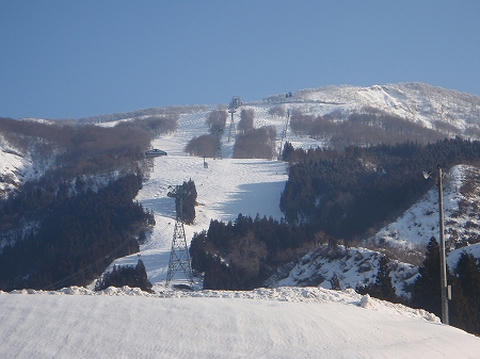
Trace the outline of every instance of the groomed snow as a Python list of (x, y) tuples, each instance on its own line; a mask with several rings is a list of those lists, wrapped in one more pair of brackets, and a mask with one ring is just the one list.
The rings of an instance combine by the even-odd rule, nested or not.
[[(118, 259), (112, 263), (106, 271), (110, 271), (113, 265), (134, 265), (140, 256), (145, 265), (149, 279), (153, 284), (164, 282), (166, 277), (175, 221), (175, 206), (174, 199), (167, 196), (168, 192), (175, 186), (191, 179), (195, 182), (197, 193), (196, 219), (193, 225), (184, 225), (188, 244), (195, 232), (207, 230), (212, 219), (220, 220), (226, 222), (233, 220), (241, 213), (253, 217), (257, 215), (280, 219), (282, 215), (279, 206), (281, 193), (288, 178), (286, 164), (281, 161), (257, 159), (231, 159), (234, 141), (227, 142), (227, 135), (223, 135), (223, 159), (215, 159), (207, 158), (208, 168), (203, 167), (203, 158), (187, 155), (184, 151), (185, 146), (191, 138), (207, 133), (208, 128), (205, 122), (209, 112), (204, 111), (180, 116), (177, 129), (174, 133), (161, 136), (152, 142), (152, 146), (166, 151), (169, 155), (154, 158), (150, 178), (145, 182), (136, 199), (146, 208), (153, 212), (156, 223), (152, 234), (141, 248), (140, 253)], [(182, 279), (181, 274), (178, 279)]]
[[(342, 292), (316, 288), (279, 288), (274, 290), (262, 289), (250, 292), (166, 292), (148, 297), (135, 290), (111, 288), (97, 296), (85, 289), (67, 288), (61, 292), (48, 292), (32, 294), (0, 294), (0, 335), (2, 339), (0, 358), (233, 358), (459, 358), (477, 358), (480, 351), (480, 339), (455, 328), (440, 324), (438, 318), (429, 313), (359, 295), (351, 290)], [(83, 293), (88, 295), (65, 295), (65, 293)]]

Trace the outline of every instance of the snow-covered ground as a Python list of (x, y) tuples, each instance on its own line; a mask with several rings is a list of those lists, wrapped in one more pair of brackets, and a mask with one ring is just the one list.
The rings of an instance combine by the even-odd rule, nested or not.
[[(444, 207), (446, 230), (446, 239), (449, 249), (453, 249), (456, 243), (465, 243), (470, 240), (474, 240), (480, 236), (480, 221), (478, 216), (480, 185), (480, 171), (476, 167), (464, 165), (457, 165), (450, 170), (444, 181)], [(435, 185), (427, 194), (393, 222), (381, 229), (372, 240), (378, 244), (394, 247), (423, 251), (426, 245), (432, 236), (438, 239), (439, 235), (438, 191)]]
[[(308, 253), (297, 262), (279, 268), (273, 276), (267, 280), (266, 284), (273, 287), (284, 286), (300, 286), (319, 285), (324, 288), (332, 288), (332, 284), (338, 281), (335, 285), (342, 289), (366, 286), (375, 282), (380, 260), (382, 256), (380, 252), (358, 247), (346, 248), (342, 245), (329, 249), (327, 245), (323, 245)], [(401, 262), (393, 259), (390, 264), (390, 274), (393, 287), (399, 296), (409, 297), (406, 287), (414, 282), (418, 274), (418, 268), (411, 264)]]
[(12, 146), (0, 135), (0, 198), (7, 196), (9, 192), (13, 191), (27, 180), (33, 177), (33, 163), (29, 155), (22, 152)]
[[(209, 168), (203, 168), (203, 159), (187, 155), (183, 150), (190, 139), (209, 132), (205, 121), (211, 108), (205, 107), (200, 110), (181, 114), (178, 123), (178, 129), (172, 134), (164, 135), (153, 141), (152, 146), (167, 151), (169, 156), (154, 158), (152, 174), (137, 198), (145, 207), (154, 212), (156, 224), (152, 235), (142, 247), (140, 255), (146, 266), (149, 278), (154, 283), (162, 282), (165, 278), (175, 218), (173, 199), (166, 197), (170, 187), (190, 179), (194, 180), (198, 194), (197, 216), (194, 225), (185, 227), (188, 242), (194, 233), (208, 228), (211, 219), (226, 221), (232, 220), (240, 213), (254, 216), (258, 214), (280, 218), (279, 201), (287, 176), (286, 164), (277, 161), (232, 159), (233, 141), (227, 142), (230, 118), (223, 138), (223, 160), (208, 159)], [(280, 147), (282, 130), (285, 126), (286, 116), (272, 116), (268, 111), (274, 106), (282, 106), (285, 112), (297, 110), (314, 115), (324, 115), (335, 111), (346, 114), (368, 107), (379, 109), (405, 118), (429, 128), (435, 127), (435, 121), (443, 121), (462, 130), (475, 124), (472, 118), (480, 111), (480, 98), (422, 84), (398, 84), (394, 85), (364, 87), (342, 86), (297, 91), (292, 98), (286, 98), (282, 95), (275, 96), (256, 102), (245, 103), (241, 108), (255, 110), (255, 127), (274, 126), (277, 131), (277, 148)], [(382, 229), (374, 238), (375, 243), (420, 253), (432, 235), (436, 235), (438, 218), (435, 189), (432, 189), (424, 198), (393, 223)], [(459, 192), (468, 174), (475, 170), (466, 166), (457, 166), (451, 172), (445, 187), (445, 204), (447, 228), (456, 228), (447, 234), (453, 243), (471, 235), (480, 235), (480, 222), (472, 215), (459, 215), (459, 202), (468, 199)], [(327, 145), (324, 139), (316, 139), (293, 133), (289, 128), (286, 139), (296, 147), (308, 148)], [(136, 264), (138, 254), (117, 260), (112, 264)], [(234, 116), (237, 123), (240, 117), (240, 108)], [(104, 126), (118, 123), (104, 122)], [(470, 198), (468, 203), (476, 202)]]
[(480, 351), (480, 339), (455, 328), (440, 324), (438, 318), (429, 313), (359, 295), (351, 290), (341, 292), (317, 288), (293, 288), (261, 289), (249, 292), (219, 291), (182, 292), (166, 291), (149, 296), (136, 290), (110, 288), (97, 295), (85, 289), (68, 288), (60, 292), (49, 292), (30, 294), (0, 294), (0, 335), (2, 339), (0, 358), (238, 358), (442, 358), (477, 358)]
[(148, 277), (153, 284), (165, 282), (175, 221), (175, 202), (167, 194), (173, 187), (191, 179), (195, 182), (197, 193), (196, 219), (193, 225), (185, 225), (187, 240), (189, 243), (194, 233), (207, 229), (212, 219), (227, 221), (235, 219), (240, 213), (254, 217), (258, 215), (280, 219), (282, 214), (279, 208), (280, 196), (288, 177), (286, 164), (279, 161), (255, 159), (231, 159), (233, 142), (227, 143), (227, 134), (223, 138), (223, 159), (207, 159), (208, 168), (204, 168), (202, 158), (187, 155), (183, 150), (189, 139), (209, 132), (205, 122), (208, 112), (204, 111), (180, 116), (178, 127), (174, 133), (162, 136), (154, 141), (151, 146), (167, 151), (168, 156), (153, 158), (153, 171), (136, 198), (146, 208), (154, 213), (156, 224), (152, 234), (141, 248), (140, 253), (116, 260), (106, 271), (110, 271), (113, 265), (134, 265), (140, 256), (146, 267)]
[(305, 89), (294, 92), (292, 98), (287, 98), (283, 95), (272, 96), (263, 100), (268, 103), (285, 102), (295, 102), (305, 110), (313, 114), (317, 113), (321, 115), (335, 111), (346, 114), (366, 108), (372, 108), (396, 115), (421, 125), (427, 128), (437, 128), (446, 131), (439, 122), (442, 122), (451, 132), (454, 128), (457, 133), (470, 137), (479, 137), (470, 130), (479, 128), (480, 108), (480, 97), (421, 83), (397, 83), (399, 84), (374, 85), (367, 87), (347, 86), (331, 86), (315, 89)]

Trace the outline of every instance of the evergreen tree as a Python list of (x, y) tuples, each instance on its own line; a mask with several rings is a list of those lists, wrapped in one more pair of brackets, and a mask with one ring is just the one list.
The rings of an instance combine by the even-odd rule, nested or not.
[(420, 276), (418, 278), (415, 282), (413, 292), (412, 301), (414, 305), (423, 308), (440, 316), (441, 315), (440, 286), (440, 269), (439, 246), (435, 238), (432, 237), (427, 246), (426, 256), (424, 261), (419, 269)]
[(282, 154), (281, 159), (284, 161), (290, 161), (291, 157), (291, 156), (294, 152), (295, 151), (293, 146), (289, 141), (285, 142), (282, 152)]
[(480, 334), (480, 268), (477, 259), (470, 254), (463, 252), (460, 257), (456, 267), (454, 289), (452, 304), (450, 312), (452, 319), (452, 324), (473, 333)]
[(111, 272), (107, 273), (97, 282), (95, 286), (95, 290), (98, 291), (108, 288), (109, 286), (120, 287), (127, 286), (132, 287), (136, 287), (140, 288), (145, 291), (151, 292), (152, 285), (148, 280), (146, 272), (145, 267), (142, 260), (138, 260), (136, 267), (130, 266), (115, 266)]
[(369, 286), (357, 288), (357, 291), (362, 294), (368, 294), (374, 297), (392, 302), (398, 302), (399, 298), (397, 296), (392, 284), (390, 274), (390, 261), (387, 256), (382, 256), (379, 261), (379, 267), (376, 278), (375, 283), (370, 284)]
[(188, 224), (192, 224), (195, 218), (196, 213), (195, 212), (197, 193), (194, 181), (190, 179), (188, 182), (184, 181), (182, 185), (177, 185), (173, 191), (167, 195), (175, 198), (176, 212), (184, 223)]
[(395, 290), (392, 285), (390, 274), (390, 260), (386, 256), (382, 256), (379, 262), (379, 267), (376, 279), (375, 286), (377, 296), (381, 299), (387, 300), (393, 302), (397, 301), (397, 298)]

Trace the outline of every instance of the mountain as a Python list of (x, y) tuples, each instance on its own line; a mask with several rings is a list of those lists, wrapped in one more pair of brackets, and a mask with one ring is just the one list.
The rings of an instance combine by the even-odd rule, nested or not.
[[(222, 140), (222, 160), (208, 160), (209, 168), (203, 168), (202, 159), (186, 155), (184, 149), (191, 138), (209, 133), (209, 128), (205, 122), (210, 111), (227, 106), (196, 105), (157, 108), (72, 120), (68, 123), (91, 124), (106, 127), (111, 127), (136, 121), (148, 120), (155, 116), (173, 115), (178, 118), (176, 131), (160, 135), (151, 141), (151, 146), (168, 152), (168, 156), (151, 160), (151, 172), (136, 198), (144, 207), (153, 212), (156, 223), (152, 233), (141, 247), (140, 253), (145, 263), (150, 280), (160, 283), (164, 280), (167, 266), (174, 220), (174, 200), (166, 196), (170, 187), (192, 178), (196, 183), (198, 195), (197, 217), (193, 225), (186, 226), (187, 240), (195, 233), (207, 229), (211, 219), (226, 221), (234, 220), (239, 213), (250, 215), (271, 216), (279, 220), (283, 216), (278, 207), (279, 199), (287, 178), (287, 165), (282, 162), (257, 159), (233, 159), (234, 141), (228, 141), (229, 119)], [(282, 145), (286, 140), (298, 147), (330, 146), (338, 131), (349, 130), (345, 127), (331, 128), (343, 123), (361, 123), (371, 134), (370, 138), (358, 135), (358, 126), (353, 133), (353, 143), (359, 143), (356, 139), (362, 138), (369, 143), (378, 133), (371, 129), (391, 126), (392, 121), (397, 124), (394, 128), (395, 132), (413, 133), (402, 129), (414, 123), (414, 133), (420, 128), (433, 131), (425, 133), (425, 140), (432, 141), (438, 138), (459, 135), (476, 139), (479, 125), (480, 97), (418, 83), (401, 84), (377, 85), (368, 87), (340, 86), (301, 90), (286, 95), (282, 94), (244, 103), (233, 116), (238, 124), (240, 109), (254, 110), (254, 127), (272, 126), (276, 129), (277, 137), (276, 151), (280, 151)], [(422, 251), (422, 246), (416, 248), (418, 227), (412, 219), (421, 208), (429, 214), (422, 218), (420, 241), (423, 246), (435, 230), (436, 206), (429, 203), (436, 198), (433, 189), (427, 196), (430, 200), (406, 213), (402, 223), (388, 225), (371, 240), (375, 245), (386, 242), (392, 248), (404, 242), (404, 247), (417, 253)], [(29, 179), (39, 177), (44, 172), (35, 172), (35, 166), (30, 153), (25, 153), (2, 140), (2, 176), (4, 192), (13, 191)], [(320, 135), (301, 128), (293, 129), (295, 115), (300, 122), (306, 117), (314, 123), (324, 120), (329, 122), (327, 134)], [(471, 212), (477, 207), (472, 205), (468, 219), (462, 219), (460, 224), (468, 222), (468, 231), (462, 230), (457, 236), (475, 233), (476, 221)], [(134, 264), (137, 255), (114, 261), (110, 267), (116, 264)], [(399, 225), (410, 233), (393, 238)], [(456, 201), (446, 201), (447, 213), (450, 207)], [(285, 129), (288, 114), (290, 114), (290, 126)], [(55, 121), (38, 120), (42, 123), (49, 124)]]
[(348, 114), (358, 112), (366, 108), (373, 108), (408, 120), (427, 128), (434, 129), (446, 134), (455, 134), (478, 138), (480, 126), (479, 120), (480, 116), (480, 97), (438, 87), (431, 86), (423, 83), (401, 83), (399, 84), (375, 85), (368, 87), (344, 86), (331, 86), (322, 88), (301, 90), (294, 92), (292, 98), (287, 98), (283, 95), (278, 95), (265, 98), (263, 102), (270, 103), (293, 103), (306, 109), (311, 113), (323, 115), (332, 114), (340, 114), (345, 118)]
[[(450, 169), (446, 174), (443, 187), (446, 242), (447, 252), (455, 249), (480, 242), (480, 222), (477, 215), (480, 204), (480, 169), (474, 166), (459, 165)], [(380, 246), (399, 248), (405, 251), (418, 251), (423, 252), (425, 246), (432, 237), (438, 238), (439, 234), (438, 190), (435, 185), (426, 195), (394, 221), (383, 228), (373, 237), (368, 240)]]
[[(374, 283), (383, 254), (390, 256), (390, 275), (397, 294), (408, 298), (410, 286), (417, 278), (425, 244), (436, 233), (437, 207), (434, 183), (431, 190), (391, 223), (386, 223), (368, 238), (344, 245), (317, 243), (315, 248), (305, 247), (298, 251), (298, 259), (280, 267), (264, 284), (273, 288), (248, 291), (201, 291), (202, 277), (196, 275), (195, 292), (171, 291), (165, 284), (175, 220), (175, 201), (167, 193), (184, 181), (193, 180), (198, 194), (194, 224), (184, 226), (188, 244), (194, 234), (208, 229), (211, 220), (234, 221), (239, 214), (284, 219), (278, 204), (288, 178), (288, 163), (270, 158), (235, 158), (235, 134), (243, 134), (227, 122), (219, 142), (221, 150), (215, 159), (188, 155), (184, 149), (191, 139), (211, 133), (207, 120), (213, 110), (226, 110), (226, 105), (201, 105), (143, 110), (64, 121), (62, 129), (53, 139), (68, 149), (42, 161), (34, 150), (11, 141), (5, 128), (1, 126), (0, 157), (0, 183), (4, 198), (11, 198), (24, 190), (26, 184), (50, 174), (48, 187), (43, 191), (49, 201), (56, 202), (49, 194), (61, 192), (63, 201), (55, 213), (41, 207), (40, 215), (33, 210), (28, 223), (19, 220), (20, 229), (27, 228), (29, 236), (34, 236), (44, 216), (49, 219), (48, 236), (56, 236), (56, 225), (69, 208), (87, 208), (79, 217), (63, 221), (63, 235), (73, 234), (74, 240), (61, 248), (85, 255), (76, 260), (77, 268), (66, 258), (61, 257), (62, 277), (49, 286), (59, 288), (77, 275), (84, 283), (117, 265), (135, 265), (141, 258), (155, 293), (147, 294), (135, 289), (109, 289), (96, 294), (89, 289), (72, 287), (53, 292), (21, 290), (7, 294), (0, 291), (0, 305), (6, 309), (0, 329), (4, 344), (0, 348), (2, 356), (31, 357), (71, 356), (202, 357), (302, 357), (309, 356), (377, 358), (422, 356), (473, 357), (480, 348), (478, 339), (460, 330), (439, 324), (439, 319), (427, 312), (381, 301), (357, 294), (351, 289)], [(350, 145), (365, 147), (386, 141), (391, 144), (406, 141), (428, 143), (447, 137), (480, 138), (480, 97), (415, 83), (365, 87), (342, 86), (303, 90), (244, 103), (233, 115), (238, 126), (242, 110), (254, 110), (254, 128), (270, 126), (276, 133), (274, 150), (278, 156), (287, 140), (296, 148), (327, 147), (341, 150)], [(450, 269), (464, 250), (480, 258), (477, 227), (479, 169), (474, 164), (453, 166), (445, 183), (445, 203)], [(126, 222), (123, 214), (133, 210), (129, 205), (145, 212), (149, 226), (142, 227), (139, 221), (131, 224), (122, 232), (101, 232), (100, 258), (92, 259), (84, 247), (87, 239), (95, 239), (89, 228), (121, 228)], [(167, 152), (166, 156), (143, 160), (145, 143)], [(46, 133), (57, 131), (57, 121), (28, 119), (44, 126)], [(165, 118), (171, 120), (160, 132), (150, 131), (150, 123)], [(116, 198), (126, 192), (135, 200), (119, 207)], [(143, 183), (137, 180), (117, 182), (140, 171), (144, 172)], [(66, 170), (69, 176), (62, 177), (62, 193), (55, 175)], [(42, 257), (25, 264), (40, 269)], [(65, 162), (48, 167), (60, 153), (72, 156), (58, 156)], [(2, 246), (15, 243), (3, 232)], [(120, 238), (133, 248), (114, 246)], [(134, 152), (122, 153), (125, 140)], [(365, 162), (363, 166), (379, 173), (373, 164)], [(44, 242), (40, 241), (33, 246), (34, 254), (43, 253), (36, 250)], [(173, 280), (180, 284), (186, 279), (180, 274)], [(290, 288), (285, 286), (320, 286), (316, 288)], [(106, 213), (99, 201), (109, 206)], [(86, 232), (75, 232), (83, 226)], [(45, 253), (54, 253), (48, 246)], [(82, 224), (80, 218), (90, 220)]]

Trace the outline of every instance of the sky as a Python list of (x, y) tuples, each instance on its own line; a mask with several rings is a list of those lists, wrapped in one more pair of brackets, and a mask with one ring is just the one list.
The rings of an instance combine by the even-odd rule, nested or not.
[(134, 1), (112, 0), (0, 0), (0, 117), (76, 118), (91, 115), (171, 105), (228, 103), (233, 95), (246, 100), (256, 100), (271, 95), (300, 89), (342, 84), (366, 86), (376, 84), (419, 81), (480, 96), (480, 1), (409, 0), (391, 1), (251, 0), (208, 0)]

